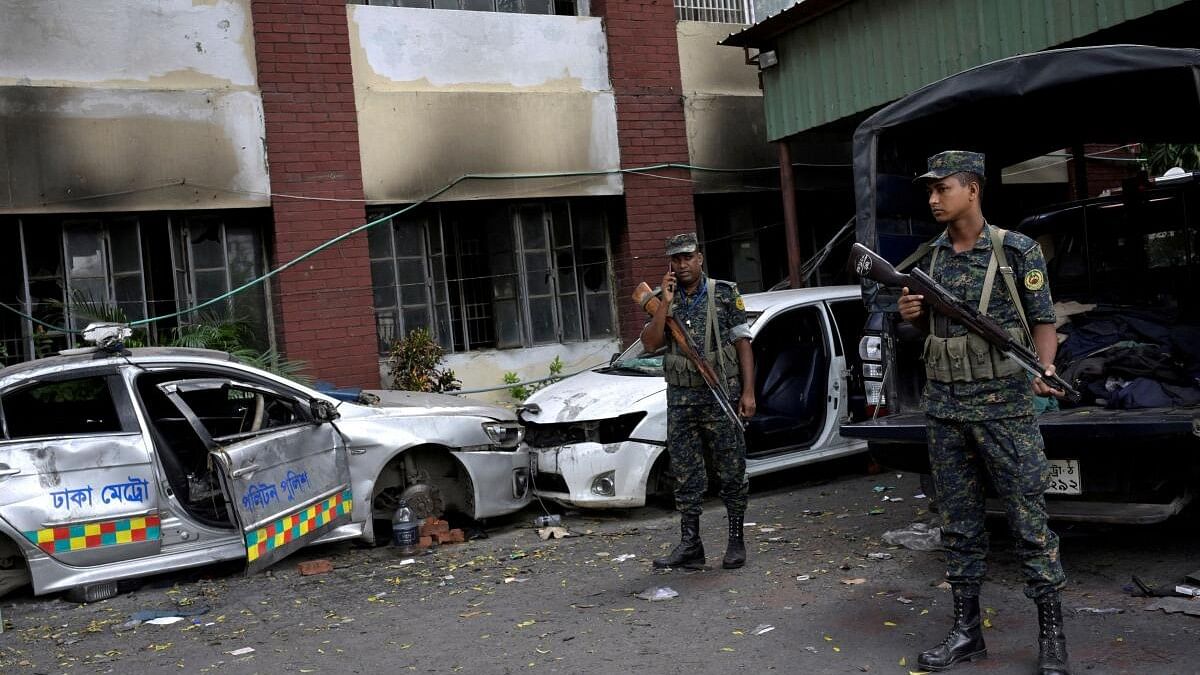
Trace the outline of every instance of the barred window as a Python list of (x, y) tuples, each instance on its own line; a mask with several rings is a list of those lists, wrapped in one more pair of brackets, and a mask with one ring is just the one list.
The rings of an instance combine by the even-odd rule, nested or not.
[(393, 341), (416, 328), (427, 328), (446, 351), (504, 348), (608, 338), (615, 335), (616, 326), (611, 289), (611, 266), (605, 210), (586, 200), (508, 204), (483, 202), (439, 205), (414, 216), (394, 219), (371, 228), (370, 239), (373, 291), (380, 353), (387, 353)]
[(675, 0), (676, 18), (682, 21), (691, 21), (734, 24), (748, 24), (753, 23), (753, 14), (750, 0)]
[(587, 13), (580, 11), (580, 7), (576, 0), (352, 0), (352, 4), (457, 10), (537, 14), (548, 15), (565, 15), (572, 16)]

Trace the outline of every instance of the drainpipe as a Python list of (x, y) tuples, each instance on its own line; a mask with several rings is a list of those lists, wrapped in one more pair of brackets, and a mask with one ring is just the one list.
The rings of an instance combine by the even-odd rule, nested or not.
[(794, 176), (789, 144), (787, 140), (777, 141), (779, 156), (781, 190), (783, 203), (783, 211), (788, 258), (789, 284), (790, 288), (800, 288), (803, 284), (800, 273), (801, 265), (794, 183)]

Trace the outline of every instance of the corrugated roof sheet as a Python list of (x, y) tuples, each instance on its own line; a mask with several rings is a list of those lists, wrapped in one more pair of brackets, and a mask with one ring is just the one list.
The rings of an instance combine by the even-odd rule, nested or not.
[[(762, 72), (768, 139), (778, 140), (892, 101), (920, 87), (960, 71), (1004, 57), (1042, 50), (1181, 4), (1186, 0), (921, 0), (858, 0), (835, 7), (812, 19), (802, 3), (768, 20), (776, 23), (761, 34), (776, 51), (779, 64)], [(726, 39), (725, 44), (745, 44), (739, 34)], [(798, 24), (788, 30), (785, 21)]]

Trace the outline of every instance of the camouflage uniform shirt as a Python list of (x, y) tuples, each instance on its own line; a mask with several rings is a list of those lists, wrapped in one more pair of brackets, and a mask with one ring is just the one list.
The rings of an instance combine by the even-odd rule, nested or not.
[[(944, 383), (927, 381), (924, 392), (927, 414), (938, 418), (962, 421), (976, 421), (1007, 418), (1033, 414), (1033, 395), (1028, 374), (1023, 370), (1010, 376), (975, 382)], [(931, 275), (940, 284), (971, 306), (978, 307), (987, 270), (992, 254), (991, 225), (986, 224), (973, 248), (956, 254), (946, 231), (932, 242), (930, 251), (917, 265), (928, 271), (933, 252), (937, 252), (936, 266)], [(1046, 264), (1040, 246), (1027, 236), (1009, 230), (1002, 239), (1007, 261), (1013, 270), (1013, 277), (1030, 326), (1056, 321), (1046, 273)], [(1006, 328), (1020, 328), (1019, 307), (1013, 303), (1001, 272), (997, 270), (987, 313)], [(964, 326), (951, 320), (946, 337), (960, 336), (969, 332)]]
[[(734, 342), (738, 339), (751, 337), (743, 302), (735, 283), (716, 279), (715, 290), (715, 306), (717, 313), (717, 329), (721, 339), (719, 344), (710, 344), (711, 349), (716, 350)], [(708, 275), (702, 275), (698, 289), (690, 298), (679, 284), (670, 310), (685, 332), (689, 333), (699, 353), (704, 350), (708, 301), (707, 292)], [(709, 403), (713, 397), (706, 386), (690, 387), (668, 385), (667, 394), (668, 405), (692, 405)], [(737, 360), (725, 364), (729, 372), (724, 374), (730, 399), (737, 400), (741, 395), (740, 372)], [(669, 330), (666, 337), (669, 346), (674, 341)], [(718, 366), (714, 365), (718, 378), (723, 377)]]

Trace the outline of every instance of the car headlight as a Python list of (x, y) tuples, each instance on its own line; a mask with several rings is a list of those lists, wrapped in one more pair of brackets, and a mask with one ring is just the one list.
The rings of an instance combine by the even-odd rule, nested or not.
[(486, 422), (481, 425), (484, 432), (494, 444), (501, 447), (510, 448), (515, 447), (519, 444), (523, 437), (524, 431), (523, 427), (516, 423)]

